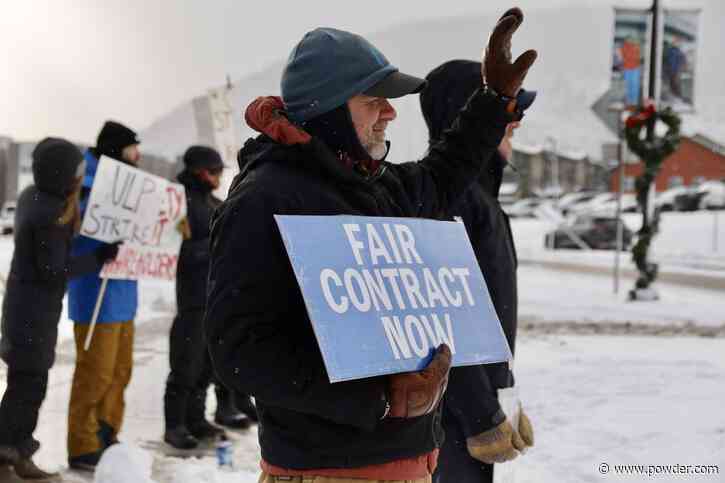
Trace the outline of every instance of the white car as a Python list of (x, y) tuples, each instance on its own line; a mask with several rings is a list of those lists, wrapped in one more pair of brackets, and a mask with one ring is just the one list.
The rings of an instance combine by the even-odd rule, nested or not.
[(593, 198), (586, 202), (576, 204), (570, 208), (569, 213), (571, 215), (577, 215), (597, 212), (601, 207), (612, 201), (616, 201), (616, 194), (609, 192), (601, 193), (593, 197)]
[(700, 200), (699, 205), (700, 209), (721, 209), (725, 208), (725, 182), (719, 181), (706, 181), (699, 186), (697, 191), (704, 194)]
[(562, 196), (558, 201), (556, 205), (559, 210), (565, 215), (568, 213), (571, 208), (579, 204), (584, 203), (589, 201), (597, 195), (593, 192), (584, 192), (580, 192), (568, 193)]
[(12, 234), (14, 230), (14, 219), (16, 204), (15, 202), (5, 202), (0, 210), (0, 234), (5, 235)]
[(524, 198), (510, 205), (502, 207), (508, 216), (513, 218), (520, 217), (536, 217), (535, 212), (537, 208), (541, 203), (541, 200), (533, 198)]
[(659, 208), (660, 211), (671, 211), (675, 210), (676, 205), (675, 200), (678, 196), (684, 194), (688, 192), (689, 188), (685, 186), (679, 186), (670, 188), (656, 195), (655, 202), (655, 207)]
[[(614, 199), (598, 204), (592, 212), (598, 216), (609, 216), (613, 217), (616, 216), (617, 210), (617, 199), (615, 195)], [(631, 194), (623, 194), (621, 201), (621, 213), (636, 213), (639, 209), (635, 195)]]

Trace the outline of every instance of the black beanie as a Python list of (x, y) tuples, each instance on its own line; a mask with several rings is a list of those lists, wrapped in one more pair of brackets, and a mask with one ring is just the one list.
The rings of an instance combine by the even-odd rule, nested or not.
[(104, 125), (99, 133), (97, 140), (96, 147), (99, 155), (106, 155), (123, 162), (121, 154), (124, 148), (132, 145), (141, 144), (135, 131), (117, 122), (109, 120)]
[(84, 174), (77, 172), (83, 159), (81, 151), (73, 144), (64, 139), (48, 137), (42, 140), (35, 148), (32, 153), (32, 168), (35, 185), (39, 190), (61, 196), (65, 196), (73, 189), (76, 178)]
[(214, 149), (206, 146), (194, 145), (187, 149), (183, 157), (184, 164), (187, 170), (200, 169), (200, 168), (215, 169), (223, 168), (224, 164), (218, 152)]

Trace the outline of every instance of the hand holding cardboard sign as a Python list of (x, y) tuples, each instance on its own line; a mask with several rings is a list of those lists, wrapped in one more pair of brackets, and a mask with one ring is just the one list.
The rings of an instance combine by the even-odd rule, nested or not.
[(389, 389), (390, 417), (405, 418), (418, 417), (430, 413), (435, 409), (445, 393), (452, 359), (450, 348), (445, 344), (440, 344), (432, 360), (424, 370), (419, 371), (392, 375), (389, 380)]

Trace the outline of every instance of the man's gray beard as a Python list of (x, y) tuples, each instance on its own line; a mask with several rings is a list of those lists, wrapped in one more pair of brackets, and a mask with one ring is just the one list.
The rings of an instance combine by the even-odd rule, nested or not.
[(387, 147), (385, 142), (377, 142), (371, 143), (363, 146), (366, 150), (373, 160), (379, 160), (383, 159), (387, 152)]

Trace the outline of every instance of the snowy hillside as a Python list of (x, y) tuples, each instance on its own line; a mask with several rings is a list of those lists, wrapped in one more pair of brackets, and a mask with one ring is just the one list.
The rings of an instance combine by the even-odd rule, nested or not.
[[(539, 96), (516, 137), (520, 144), (539, 145), (549, 136), (554, 137), (562, 150), (587, 152), (592, 159), (601, 159), (601, 143), (615, 140), (613, 136), (592, 113), (590, 107), (608, 87), (613, 11), (609, 2), (590, 2), (590, 6), (581, 6), (583, 2), (576, 2), (576, 8), (529, 10), (526, 23), (517, 34), (514, 43), (514, 53), (533, 47), (539, 51), (539, 59), (529, 75), (526, 86), (539, 91)], [(434, 19), (407, 24), (368, 36), (401, 70), (422, 76), (444, 61), (455, 58), (477, 59), (499, 12), (487, 15)], [(721, 88), (725, 83), (723, 68), (703, 60), (716, 58), (724, 35), (717, 22), (725, 13), (725, 3), (717, 1), (704, 1), (686, 6), (704, 6), (706, 12), (702, 20), (703, 39), (698, 68), (697, 116), (686, 116), (684, 130), (689, 134), (700, 133), (725, 143), (725, 97)], [(426, 131), (420, 115), (417, 95), (394, 101), (400, 117), (388, 128), (393, 146), (391, 159), (399, 161), (418, 157), (426, 148)], [(195, 132), (193, 112), (189, 102), (151, 125), (143, 134), (145, 144), (155, 151), (176, 154), (196, 140), (186, 136)], [(279, 83), (282, 61), (261, 72), (237, 81), (232, 94), (232, 102), (240, 117), (247, 104), (258, 95), (279, 94)], [(252, 133), (242, 125), (239, 135), (243, 140)]]

